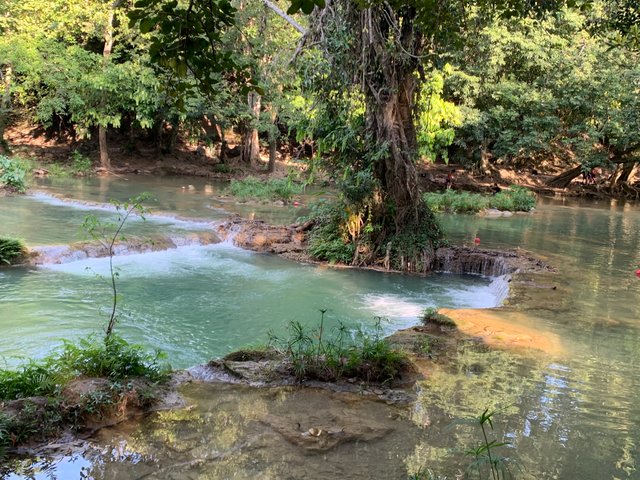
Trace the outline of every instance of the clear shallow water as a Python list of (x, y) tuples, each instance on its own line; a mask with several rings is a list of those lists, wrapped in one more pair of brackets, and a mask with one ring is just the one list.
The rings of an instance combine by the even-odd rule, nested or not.
[(542, 283), (557, 290), (535, 288), (519, 302), (512, 303), (502, 314), (503, 318), (560, 336), (565, 353), (555, 358), (543, 355), (534, 359), (501, 352), (479, 352), (469, 349), (460, 352), (457, 367), (433, 377), (422, 389), (420, 404), (429, 411), (437, 426), (427, 430), (424, 440), (417, 445), (415, 455), (442, 472), (453, 473), (455, 462), (450, 450), (462, 445), (478, 445), (478, 430), (457, 426), (452, 433), (442, 435), (452, 418), (476, 416), (486, 408), (503, 408), (497, 417), (496, 430), (514, 445), (502, 452), (518, 459), (523, 469), (516, 478), (554, 479), (640, 479), (640, 380), (640, 281), (633, 273), (640, 264), (640, 207), (632, 204), (581, 202), (543, 198), (535, 214), (500, 218), (465, 217), (457, 216), (443, 218), (444, 227), (454, 241), (470, 243), (479, 235), (483, 246), (501, 248), (523, 248), (544, 257), (559, 270), (558, 275), (542, 276)]
[[(293, 446), (263, 414), (268, 411), (295, 424), (305, 417), (339, 419), (338, 413), (322, 411), (311, 398), (264, 392), (250, 393), (204, 386), (197, 392), (187, 392), (196, 409), (175, 413), (175, 418), (153, 416), (140, 427), (133, 425), (111, 431), (96, 439), (97, 450), (64, 459), (56, 468), (62, 478), (78, 478), (78, 465), (85, 465), (99, 478), (220, 478), (283, 478), (404, 478), (404, 473), (425, 466), (454, 479), (469, 462), (463, 451), (480, 443), (479, 430), (466, 425), (451, 426), (454, 421), (479, 414), (486, 408), (501, 408), (494, 422), (496, 435), (514, 444), (500, 452), (517, 460), (516, 479), (640, 479), (640, 371), (640, 281), (632, 273), (640, 262), (640, 207), (543, 200), (535, 214), (507, 218), (449, 217), (442, 220), (454, 243), (470, 243), (478, 235), (484, 247), (521, 247), (542, 256), (559, 269), (559, 275), (542, 276), (539, 282), (550, 288), (534, 288), (528, 295), (500, 311), (503, 319), (560, 336), (564, 353), (532, 355), (490, 350), (472, 345), (459, 350), (456, 363), (433, 374), (420, 388), (418, 403), (410, 410), (380, 436), (318, 454)], [(409, 323), (425, 305), (476, 306), (472, 302), (489, 303), (493, 289), (482, 280), (435, 277), (428, 280), (367, 272), (335, 271), (298, 265), (220, 245), (124, 259), (122, 284), (125, 292), (122, 332), (128, 337), (164, 348), (177, 365), (187, 365), (210, 348), (225, 353), (241, 338), (259, 339), (270, 321), (281, 326), (292, 318), (313, 321), (329, 303), (333, 318), (370, 326), (376, 313), (390, 316), (388, 328)], [(85, 266), (101, 271), (105, 263), (93, 260), (46, 269), (3, 271), (0, 280), (0, 309), (3, 334), (12, 330), (18, 317), (27, 330), (15, 330), (0, 349), (40, 352), (56, 342), (55, 322), (72, 336), (90, 331), (102, 298), (109, 297)], [(378, 425), (397, 414), (387, 409), (378, 410), (356, 399), (337, 399), (337, 410)], [(289, 398), (284, 408), (272, 403), (279, 394)], [(225, 310), (211, 316), (208, 308), (219, 303)], [(198, 201), (194, 200), (188, 216), (199, 216)], [(176, 339), (184, 339), (185, 345), (175, 346)], [(3, 320), (12, 308), (12, 320)], [(6, 301), (17, 294), (21, 301)], [(62, 323), (62, 313), (71, 317)]]
[[(119, 331), (132, 341), (167, 352), (174, 368), (187, 367), (225, 354), (242, 346), (266, 342), (270, 331), (281, 334), (291, 320), (314, 324), (320, 316), (319, 309), (328, 309), (326, 317), (330, 327), (342, 322), (351, 328), (373, 329), (376, 317), (384, 317), (383, 328), (388, 332), (414, 323), (426, 306), (488, 307), (500, 302), (499, 285), (478, 277), (438, 275), (425, 279), (406, 276), (312, 267), (238, 249), (227, 243), (206, 246), (189, 246), (167, 251), (114, 257), (114, 263), (119, 272)], [(0, 233), (21, 236), (29, 245), (75, 241), (80, 238), (78, 226), (89, 212), (106, 220), (114, 217), (113, 207), (103, 202), (112, 197), (121, 201), (147, 190), (155, 197), (146, 223), (137, 218), (128, 225), (127, 235), (177, 234), (190, 230), (201, 230), (224, 218), (219, 210), (214, 216), (209, 206), (214, 191), (205, 191), (203, 179), (167, 178), (134, 177), (130, 180), (85, 179), (77, 182), (60, 180), (41, 192), (25, 197), (0, 197)], [(0, 351), (8, 364), (15, 364), (13, 357), (42, 357), (64, 339), (74, 339), (100, 330), (106, 321), (110, 302), (108, 259), (87, 259), (79, 261), (30, 269), (15, 268), (0, 270)], [(175, 185), (194, 185), (195, 193), (186, 194)]]

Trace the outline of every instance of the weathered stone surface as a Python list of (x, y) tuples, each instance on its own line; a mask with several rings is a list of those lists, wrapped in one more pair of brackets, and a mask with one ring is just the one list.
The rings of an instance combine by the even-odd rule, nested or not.
[(305, 258), (306, 242), (306, 231), (301, 231), (298, 224), (286, 226), (270, 225), (260, 221), (243, 219), (238, 217), (224, 223), (218, 227), (218, 233), (222, 239), (232, 239), (234, 244), (240, 247), (259, 252), (272, 253), (298, 260)]
[[(123, 255), (152, 252), (173, 249), (183, 246), (192, 245), (206, 245), (220, 242), (220, 238), (213, 232), (194, 232), (182, 236), (168, 237), (155, 237), (146, 239), (130, 238), (125, 241), (118, 241), (114, 246), (114, 255)], [(79, 242), (68, 245), (60, 245), (35, 247), (31, 250), (30, 255), (27, 259), (27, 263), (31, 265), (52, 264), (58, 264), (93, 258), (106, 257), (109, 253), (105, 246), (97, 242)]]
[[(477, 274), (489, 276), (498, 276), (520, 272), (552, 271), (552, 268), (541, 260), (526, 252), (517, 250), (491, 250), (472, 247), (448, 247), (437, 249), (432, 270), (460, 274)], [(292, 259), (309, 263), (317, 263), (306, 254), (307, 241), (306, 234), (313, 224), (309, 222), (302, 224), (296, 224), (285, 226), (274, 226), (261, 221), (250, 221), (238, 217), (222, 224), (218, 228), (218, 233), (222, 239), (231, 239), (237, 246), (251, 250), (261, 252), (273, 253)], [(381, 270), (381, 268), (373, 267), (372, 269)]]

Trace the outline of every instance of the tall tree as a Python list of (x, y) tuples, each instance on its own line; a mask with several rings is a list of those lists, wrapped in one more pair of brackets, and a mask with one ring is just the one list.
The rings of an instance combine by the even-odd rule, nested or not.
[[(341, 98), (353, 102), (354, 98), (363, 104), (362, 120), (352, 135), (354, 145), (344, 150), (344, 142), (329, 142), (330, 155), (343, 155), (343, 166), (349, 171), (370, 172), (370, 190), (366, 196), (346, 198), (351, 203), (350, 211), (359, 217), (357, 223), (370, 228), (360, 228), (354, 241), (359, 244), (353, 262), (369, 263), (395, 252), (404, 258), (403, 267), (409, 269), (422, 269), (440, 235), (431, 213), (421, 199), (415, 166), (418, 146), (416, 135), (417, 100), (422, 80), (426, 78), (424, 67), (440, 61), (442, 53), (455, 48), (469, 27), (472, 15), (478, 20), (500, 16), (519, 16), (559, 8), (560, 2), (537, 2), (531, 5), (516, 1), (390, 1), (353, 2), (346, 0), (337, 0), (314, 12), (311, 32), (324, 55), (327, 68), (318, 74), (315, 84), (327, 108), (335, 111), (334, 101)], [(363, 177), (360, 173), (353, 178), (351, 188), (362, 186)], [(316, 133), (333, 135), (334, 127)], [(352, 215), (348, 215), (345, 221), (353, 223)]]

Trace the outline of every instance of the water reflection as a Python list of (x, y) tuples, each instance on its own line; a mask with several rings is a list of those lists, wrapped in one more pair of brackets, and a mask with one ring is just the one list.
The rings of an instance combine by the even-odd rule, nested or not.
[[(468, 461), (463, 452), (481, 441), (477, 427), (457, 422), (480, 414), (487, 408), (499, 410), (494, 422), (496, 436), (513, 444), (502, 452), (519, 463), (518, 479), (640, 479), (640, 369), (640, 282), (632, 273), (640, 261), (640, 208), (629, 204), (543, 200), (534, 215), (516, 215), (510, 218), (448, 217), (442, 220), (454, 243), (470, 243), (479, 235), (483, 246), (527, 249), (546, 258), (560, 273), (522, 279), (511, 287), (516, 299), (500, 312), (501, 318), (560, 337), (565, 354), (527, 354), (488, 349), (474, 342), (461, 344), (453, 359), (419, 386), (419, 401), (407, 418), (383, 405), (352, 399), (314, 398), (287, 391), (243, 391), (233, 388), (209, 391), (199, 386), (189, 393), (196, 408), (154, 416), (140, 428), (132, 426), (104, 433), (95, 440), (97, 448), (56, 468), (78, 467), (70, 478), (85, 467), (96, 478), (344, 478), (400, 478), (425, 466), (452, 479), (463, 472)], [(426, 284), (396, 277), (346, 274), (283, 264), (258, 256), (207, 251), (208, 260), (185, 267), (183, 259), (155, 263), (156, 270), (174, 264), (152, 285), (144, 285), (144, 270), (129, 265), (131, 294), (162, 299), (125, 314), (130, 333), (166, 348), (174, 359), (190, 351), (202, 356), (201, 339), (214, 336), (220, 351), (257, 334), (252, 328), (270, 318), (293, 318), (281, 299), (300, 299), (301, 304), (323, 307), (328, 299), (345, 299), (345, 316), (357, 319), (370, 306), (401, 318), (415, 315)], [(86, 278), (73, 272), (0, 273), (0, 298), (21, 299), (1, 306), (13, 320), (36, 305), (24, 292), (47, 276), (38, 288), (46, 293), (55, 281), (76, 292), (88, 288)], [(291, 440), (299, 427), (342, 425), (342, 418), (353, 418), (355, 429), (371, 428), (369, 440), (341, 444), (332, 452), (313, 452)], [(158, 209), (174, 210), (185, 216), (211, 216), (213, 186), (194, 184), (194, 192), (181, 193), (173, 182), (158, 182)], [(95, 186), (78, 188), (80, 197), (96, 201), (108, 195), (129, 197), (132, 185), (113, 185), (96, 193)], [(67, 289), (38, 298), (40, 320), (57, 313), (47, 310), (57, 295), (69, 298)], [(226, 300), (242, 291), (241, 303), (256, 312), (242, 315)], [(458, 290), (457, 304), (478, 301), (476, 288)], [(439, 296), (447, 292), (446, 277), (438, 278), (430, 287)], [(179, 305), (166, 300), (170, 296), (193, 305), (193, 318)], [(230, 308), (212, 320), (206, 309), (218, 304)], [(173, 276), (180, 264), (190, 281), (177, 285)], [(21, 332), (47, 331), (43, 323), (23, 324)], [(224, 267), (216, 272), (203, 270), (213, 257)], [(162, 323), (159, 314), (168, 314), (183, 321)], [(143, 180), (138, 186), (153, 191), (155, 180)], [(186, 340), (180, 348), (170, 347), (177, 336)], [(265, 301), (267, 293), (279, 292), (274, 302)], [(229, 288), (230, 278), (243, 288)], [(445, 294), (432, 302), (447, 302)], [(73, 306), (81, 312), (80, 299)], [(83, 291), (83, 297), (99, 295)]]

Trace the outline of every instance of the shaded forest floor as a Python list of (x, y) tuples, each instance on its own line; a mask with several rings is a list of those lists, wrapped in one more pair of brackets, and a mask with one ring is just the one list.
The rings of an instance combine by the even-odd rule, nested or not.
[[(293, 170), (303, 172), (307, 165), (305, 156), (296, 156), (296, 150), (288, 145), (278, 151), (274, 173), (268, 174), (267, 169), (268, 151), (263, 149), (258, 169), (241, 162), (237, 147), (240, 137), (232, 135), (228, 138), (230, 151), (224, 165), (219, 160), (219, 150), (178, 140), (172, 152), (163, 152), (149, 139), (135, 139), (119, 134), (111, 134), (109, 138), (109, 153), (112, 165), (112, 172), (116, 174), (189, 175), (229, 180), (250, 175), (280, 178), (285, 177)], [(514, 184), (526, 187), (538, 193), (597, 198), (608, 198), (614, 196), (609, 188), (608, 178), (611, 172), (601, 171), (593, 183), (586, 184), (582, 176), (573, 180), (567, 188), (553, 188), (546, 185), (549, 180), (563, 171), (562, 167), (551, 160), (530, 168), (517, 168), (507, 165), (491, 165), (488, 170), (469, 169), (462, 165), (421, 163), (418, 167), (419, 178), (423, 191), (438, 191), (446, 189), (449, 173), (453, 178), (453, 189), (482, 193), (493, 193)], [(99, 153), (96, 139), (76, 140), (68, 136), (51, 134), (37, 127), (22, 122), (12, 125), (5, 133), (13, 155), (30, 159), (36, 164), (36, 174), (47, 175), (49, 165), (70, 165), (73, 152), (77, 151), (91, 160), (96, 174), (107, 174), (99, 168)]]

